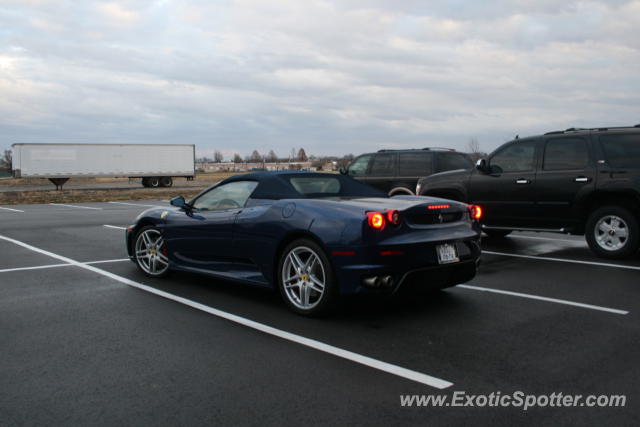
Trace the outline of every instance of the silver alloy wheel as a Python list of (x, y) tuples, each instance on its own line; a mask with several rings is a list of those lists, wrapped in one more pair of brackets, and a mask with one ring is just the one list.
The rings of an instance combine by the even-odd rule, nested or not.
[(286, 296), (293, 305), (301, 309), (308, 310), (314, 308), (321, 300), (325, 290), (326, 275), (322, 261), (318, 254), (310, 248), (305, 246), (299, 246), (294, 248), (286, 254), (282, 269), (282, 276), (283, 286)]
[(627, 243), (629, 233), (627, 223), (621, 218), (614, 215), (606, 215), (598, 220), (594, 228), (594, 232), (595, 240), (602, 249), (609, 251), (616, 251), (622, 249)]
[(164, 243), (159, 231), (153, 228), (149, 228), (138, 235), (135, 245), (135, 255), (137, 263), (143, 271), (151, 275), (155, 276), (163, 274), (168, 268), (169, 262), (164, 249)]

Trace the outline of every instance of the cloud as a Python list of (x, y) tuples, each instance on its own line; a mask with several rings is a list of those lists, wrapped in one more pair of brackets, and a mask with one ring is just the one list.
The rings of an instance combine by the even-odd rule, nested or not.
[(637, 109), (640, 84), (640, 1), (498, 1), (493, 2), (449, 1), (325, 0), (256, 2), (248, 0), (175, 2), (171, 1), (72, 2), (9, 1), (0, 13), (0, 145), (29, 141), (56, 142), (194, 142), (201, 151), (249, 152), (274, 150), (283, 155), (294, 146), (316, 154), (360, 153), (385, 147), (440, 146), (463, 148), (471, 137), (477, 137), (483, 149), (488, 151), (516, 134), (525, 135), (574, 126), (626, 125), (640, 122)]

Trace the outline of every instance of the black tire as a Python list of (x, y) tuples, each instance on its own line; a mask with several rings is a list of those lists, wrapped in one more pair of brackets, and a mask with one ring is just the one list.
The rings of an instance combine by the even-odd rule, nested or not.
[[(151, 266), (152, 264), (149, 258), (143, 259), (139, 254), (140, 245), (144, 244), (147, 253), (150, 253), (148, 246), (144, 242), (143, 233), (151, 234), (153, 239), (158, 237), (162, 239), (160, 231), (156, 228), (152, 226), (145, 226), (138, 231), (133, 242), (133, 249), (134, 259), (137, 266), (143, 273), (149, 277), (156, 278), (166, 277), (170, 272), (170, 268), (163, 241), (161, 245), (154, 249), (157, 253), (150, 254), (157, 259), (161, 256), (157, 254), (162, 254), (166, 262), (162, 260), (162, 264), (166, 264), (166, 268), (158, 262), (153, 264), (159, 266), (159, 270), (154, 272)], [(139, 242), (140, 238), (143, 240)]]
[[(591, 213), (586, 223), (585, 230), (585, 237), (590, 248), (597, 256), (612, 259), (619, 259), (626, 258), (634, 254), (638, 249), (640, 241), (640, 232), (638, 220), (630, 210), (621, 206), (609, 205), (598, 208)], [(612, 228), (612, 224), (611, 220), (616, 221), (619, 226)], [(621, 237), (624, 229), (626, 232), (626, 237)], [(602, 231), (610, 227), (609, 232)], [(614, 243), (619, 242), (619, 247)]]
[(149, 187), (149, 184), (148, 179), (149, 178), (145, 177), (143, 179), (142, 177), (142, 182), (141, 182), (143, 187)]
[(158, 177), (148, 177), (147, 179), (148, 185), (149, 187), (156, 188), (160, 187), (160, 178)]
[[(283, 299), (292, 311), (302, 315), (311, 317), (325, 314), (332, 309), (337, 298), (338, 290), (331, 264), (323, 249), (313, 241), (309, 239), (300, 239), (292, 242), (281, 252), (278, 264), (277, 277), (277, 286)], [(292, 251), (299, 250), (303, 253), (307, 249), (315, 253), (322, 265), (322, 272), (324, 276), (324, 284), (323, 291), (319, 297), (316, 295), (318, 292), (313, 289), (313, 293), (317, 298), (311, 307), (307, 308), (300, 306), (304, 305), (301, 301), (295, 302), (296, 292), (302, 300), (302, 291), (301, 287), (296, 291), (293, 285), (288, 292), (285, 287), (284, 280), (284, 276), (290, 268), (295, 268), (291, 262), (287, 260)], [(315, 268), (310, 272), (305, 272), (304, 276), (318, 278), (319, 269)], [(312, 286), (317, 286), (308, 280), (304, 283), (308, 283)], [(308, 260), (310, 257), (305, 259), (301, 258), (302, 262)], [(310, 302), (310, 297), (306, 299)], [(308, 290), (305, 292), (312, 292)]]
[(489, 236), (489, 237), (496, 238), (503, 238), (510, 234), (513, 231), (511, 230), (488, 229), (483, 229), (483, 232)]
[(172, 177), (161, 177), (160, 180), (160, 186), (163, 187), (171, 187), (173, 183)]

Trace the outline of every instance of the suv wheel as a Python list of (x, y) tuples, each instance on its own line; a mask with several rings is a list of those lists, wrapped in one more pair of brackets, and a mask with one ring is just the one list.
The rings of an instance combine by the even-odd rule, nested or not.
[(639, 229), (638, 222), (630, 210), (620, 206), (614, 206), (612, 205), (599, 208), (592, 213), (589, 217), (586, 224), (586, 239), (592, 251), (601, 257), (607, 258), (618, 259), (628, 257), (635, 253), (638, 248), (639, 242)]

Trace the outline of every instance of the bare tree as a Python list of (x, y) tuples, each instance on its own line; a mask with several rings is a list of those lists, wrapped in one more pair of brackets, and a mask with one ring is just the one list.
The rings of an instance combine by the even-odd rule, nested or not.
[(266, 161), (269, 162), (273, 162), (271, 163), (277, 162), (278, 159), (276, 153), (273, 151), (275, 150), (270, 150), (266, 157)]
[(241, 163), (243, 162), (242, 158), (239, 153), (234, 153), (233, 160), (234, 163)]
[(467, 145), (467, 151), (471, 157), (474, 162), (481, 158), (482, 158), (484, 153), (481, 152), (479, 141), (474, 137), (472, 137), (469, 141)]
[(300, 162), (305, 162), (309, 159), (308, 158), (304, 149), (302, 148), (300, 148), (297, 155), (297, 160)]
[(5, 171), (10, 171), (13, 169), (12, 166), (12, 151), (8, 149), (5, 149), (3, 154), (1, 158), (0, 159), (0, 169), (7, 170)]
[(218, 150), (215, 150), (214, 153), (214, 162), (219, 163), (220, 163), (223, 161), (223, 157), (222, 153)]
[(260, 153), (256, 150), (254, 150), (249, 158), (250, 161), (253, 162), (260, 162), (262, 161), (262, 157)]
[(289, 160), (290, 162), (295, 161), (296, 157), (296, 152), (295, 148), (292, 148), (290, 152)]

